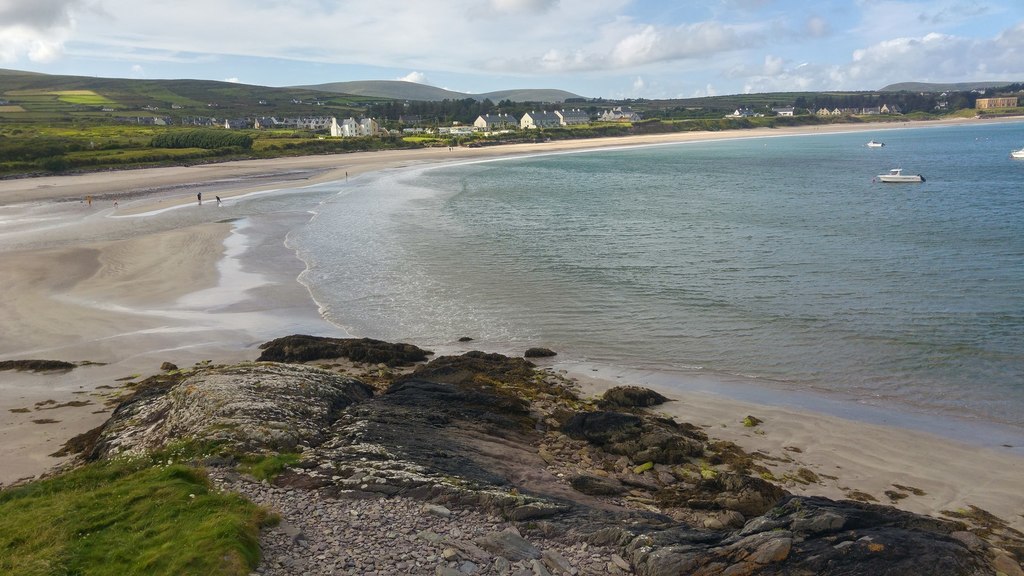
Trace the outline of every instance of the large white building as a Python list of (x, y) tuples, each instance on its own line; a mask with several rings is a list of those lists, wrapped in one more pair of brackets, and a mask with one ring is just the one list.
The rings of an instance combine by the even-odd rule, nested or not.
[(366, 136), (375, 135), (380, 131), (378, 123), (374, 120), (370, 118), (363, 118), (357, 121), (353, 118), (348, 118), (339, 123), (336, 118), (331, 118), (330, 129), (330, 133), (332, 137), (345, 137)]

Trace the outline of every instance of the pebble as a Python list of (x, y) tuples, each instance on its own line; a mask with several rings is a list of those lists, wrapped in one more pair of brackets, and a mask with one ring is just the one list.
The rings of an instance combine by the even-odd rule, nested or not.
[(448, 517), (420, 501), (398, 496), (369, 499), (331, 498), (316, 490), (288, 490), (253, 481), (226, 470), (210, 469), (211, 479), (223, 490), (237, 493), (280, 516), (281, 522), (276, 526), (264, 529), (260, 535), (261, 560), (253, 576), (326, 576), (371, 575), (434, 576), (438, 575), (479, 576), (523, 574), (556, 576), (630, 574), (629, 566), (617, 553), (618, 549), (589, 546), (584, 543), (536, 538), (529, 541), (544, 553), (545, 562), (531, 559), (513, 561), (484, 552), (474, 541), (482, 536), (508, 531), (519, 534), (515, 524), (474, 510), (451, 510)]

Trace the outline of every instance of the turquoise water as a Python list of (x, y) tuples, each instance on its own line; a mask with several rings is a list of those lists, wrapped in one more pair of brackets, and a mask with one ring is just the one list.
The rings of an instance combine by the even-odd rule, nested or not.
[[(1024, 145), (1024, 122), (707, 142), (541, 156), (380, 174), (351, 181), (318, 208), (317, 217), (289, 239), (309, 267), (303, 278), (328, 319), (357, 335), (440, 347), (470, 335), (481, 348), (519, 351), (536, 344), (557, 350), (561, 358), (644, 371), (727, 379), (765, 388), (835, 394), (861, 402), (909, 407), (925, 413), (950, 414), (1024, 428), (1024, 161), (1009, 160), (1008, 152)], [(878, 184), (871, 179), (895, 166), (927, 177), (924, 184)], [(882, 149), (863, 146), (871, 138), (887, 143)]]

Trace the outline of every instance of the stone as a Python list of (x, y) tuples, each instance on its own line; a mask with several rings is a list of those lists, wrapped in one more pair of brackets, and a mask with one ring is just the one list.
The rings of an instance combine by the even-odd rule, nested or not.
[(532, 569), (534, 576), (552, 576), (550, 572), (544, 565), (540, 560), (534, 560), (531, 561), (530, 565)]
[(742, 424), (746, 427), (755, 427), (763, 423), (763, 420), (751, 415), (747, 415), (742, 421)]
[(452, 514), (450, 510), (443, 506), (427, 503), (423, 505), (422, 510), (425, 513), (433, 515), (442, 518), (450, 518)]
[(569, 483), (572, 488), (584, 494), (597, 496), (602, 495), (607, 496), (623, 494), (627, 489), (617, 479), (600, 477), (587, 475), (578, 475), (570, 478)]
[(510, 532), (494, 532), (482, 536), (474, 541), (481, 547), (494, 555), (503, 557), (514, 562), (519, 560), (536, 559), (541, 558), (541, 550), (517, 534)]
[(552, 550), (546, 550), (542, 552), (541, 561), (546, 568), (554, 574), (570, 574), (574, 571), (571, 565), (559, 552)]
[(637, 386), (616, 386), (604, 392), (599, 403), (602, 408), (606, 409), (629, 408), (645, 408), (662, 404), (669, 401), (668, 398), (653, 390)]
[(532, 358), (551, 357), (556, 355), (556, 352), (546, 348), (535, 347), (527, 349), (524, 353), (524, 358)]
[(1000, 550), (995, 555), (993, 559), (993, 567), (997, 573), (1001, 573), (1007, 576), (1024, 576), (1024, 570), (1018, 562), (1009, 554)]
[(758, 547), (749, 558), (750, 561), (760, 564), (766, 564), (779, 562), (787, 558), (792, 547), (793, 539), (789, 537), (771, 539)]
[(626, 571), (631, 570), (630, 564), (618, 554), (611, 554), (611, 560), (614, 565), (620, 569)]

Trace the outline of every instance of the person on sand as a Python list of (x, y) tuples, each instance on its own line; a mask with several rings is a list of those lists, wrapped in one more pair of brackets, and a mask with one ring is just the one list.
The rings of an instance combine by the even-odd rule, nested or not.
[(201, 207), (202, 201), (202, 195), (200, 191), (198, 194), (197, 192), (197, 197), (198, 205), (200, 205)]
[(218, 194), (218, 196), (215, 196), (215, 197), (217, 204), (218, 207), (222, 206), (222, 201), (221, 199)]

